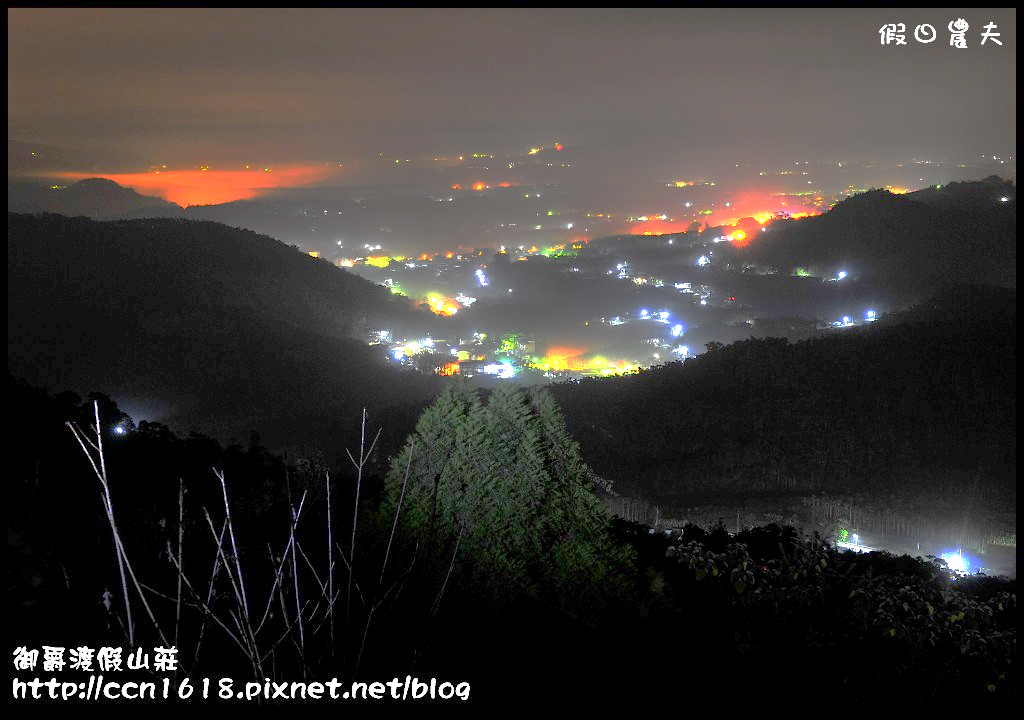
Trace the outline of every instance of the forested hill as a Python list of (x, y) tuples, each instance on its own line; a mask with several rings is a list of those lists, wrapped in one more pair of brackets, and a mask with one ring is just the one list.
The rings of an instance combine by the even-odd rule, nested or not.
[(1015, 291), (992, 288), (954, 288), (909, 313), (862, 328), (844, 328), (793, 345), (782, 339), (753, 339), (714, 349), (697, 358), (621, 378), (556, 385), (552, 388), (588, 463), (625, 492), (670, 505), (707, 492), (740, 494), (765, 490), (825, 491), (834, 493), (926, 491), (949, 498), (966, 489), (978, 497), (1015, 497), (1016, 435), (1016, 372)]
[(271, 238), (210, 222), (164, 219), (101, 222), (55, 215), (8, 215), (8, 367), (13, 376), (53, 391), (104, 392), (135, 417), (161, 422), (181, 431), (200, 431), (218, 438), (248, 439), (250, 431), (260, 432), (268, 448), (311, 442), (319, 432), (336, 436), (340, 428), (356, 429), (360, 408), (385, 408), (426, 402), (436, 391), (437, 379), (390, 368), (365, 344), (364, 330), (428, 328), (440, 320), (381, 288)]
[(821, 216), (771, 222), (767, 231), (746, 247), (715, 246), (716, 254), (792, 272), (797, 267), (814, 267), (832, 272), (843, 269), (856, 277), (882, 277), (894, 282), (912, 282), (937, 288), (937, 282), (988, 283), (1015, 288), (1016, 278), (1016, 195), (1013, 183), (994, 176), (981, 181), (957, 183), (900, 195), (881, 188), (851, 196)]
[(99, 178), (85, 179), (66, 187), (56, 186), (50, 187), (8, 179), (8, 212), (29, 213), (53, 213), (71, 216), (84, 216), (96, 220), (104, 220), (161, 217), (185, 217), (185, 210), (177, 204), (155, 197), (142, 195), (109, 179)]

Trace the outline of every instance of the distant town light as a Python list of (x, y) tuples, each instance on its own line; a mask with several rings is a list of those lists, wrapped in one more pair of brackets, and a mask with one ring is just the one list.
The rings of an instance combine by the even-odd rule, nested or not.
[(956, 553), (949, 552), (943, 553), (940, 557), (946, 562), (949, 569), (958, 572), (967, 572), (968, 568), (967, 564), (960, 550)]

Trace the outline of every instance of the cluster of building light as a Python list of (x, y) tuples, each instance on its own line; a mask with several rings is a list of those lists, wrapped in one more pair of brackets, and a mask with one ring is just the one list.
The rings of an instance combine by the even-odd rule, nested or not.
[(458, 308), (456, 301), (452, 301), (432, 294), (427, 300), (427, 302), (434, 313), (440, 315), (453, 315), (458, 312)]

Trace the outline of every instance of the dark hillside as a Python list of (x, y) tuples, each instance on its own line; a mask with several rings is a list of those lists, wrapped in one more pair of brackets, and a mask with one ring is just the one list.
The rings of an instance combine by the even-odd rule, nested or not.
[(855, 277), (879, 276), (896, 283), (930, 284), (955, 282), (1015, 286), (1016, 240), (1016, 189), (1011, 182), (993, 177), (975, 183), (952, 183), (945, 187), (900, 195), (881, 189), (854, 195), (818, 217), (772, 222), (766, 232), (748, 247), (733, 251), (743, 259), (790, 272), (798, 266), (816, 266), (829, 273), (844, 269)]
[(914, 493), (921, 497), (950, 497), (968, 488), (991, 500), (1015, 495), (1016, 367), (1015, 292), (1000, 288), (953, 288), (911, 312), (862, 328), (840, 330), (794, 344), (775, 338), (751, 339), (713, 350), (697, 358), (625, 377), (559, 385), (552, 388), (589, 463), (625, 491), (672, 505), (703, 494), (747, 494), (764, 491)]
[(56, 186), (43, 186), (17, 181), (8, 183), (8, 212), (31, 213), (55, 213), (70, 216), (84, 216), (96, 220), (105, 220), (156, 217), (184, 217), (184, 210), (179, 205), (155, 197), (142, 195), (111, 180), (100, 178), (89, 178), (66, 187)]
[(437, 320), (375, 285), (308, 256), (269, 237), (212, 223), (168, 219), (102, 222), (52, 215), (37, 216), (9, 214), (8, 249), (8, 366), (14, 376), (55, 391), (102, 392), (118, 397), (131, 416), (223, 438), (246, 438), (257, 430), (269, 446), (318, 445), (320, 440), (354, 429), (363, 406), (377, 412), (425, 403), (437, 388), (434, 379), (389, 368), (366, 344), (365, 331), (431, 327)]

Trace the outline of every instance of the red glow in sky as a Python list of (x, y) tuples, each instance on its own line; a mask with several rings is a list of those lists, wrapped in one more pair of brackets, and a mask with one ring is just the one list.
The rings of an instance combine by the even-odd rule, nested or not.
[(549, 362), (556, 361), (562, 364), (566, 363), (569, 359), (575, 358), (587, 352), (587, 348), (562, 346), (564, 347), (552, 347), (547, 350), (546, 357)]
[[(739, 231), (742, 224), (742, 237), (737, 233), (733, 233), (733, 243), (742, 247), (756, 240), (755, 234), (758, 229), (749, 222), (743, 223), (744, 218), (752, 218), (762, 225), (770, 220), (776, 212), (785, 211), (795, 218), (811, 216), (828, 209), (828, 205), (816, 206), (815, 201), (818, 196), (812, 194), (801, 196), (789, 195), (754, 189), (729, 191), (726, 201), (709, 202), (694, 201), (691, 207), (677, 216), (663, 219), (656, 215), (648, 215), (646, 221), (620, 222), (621, 232), (641, 235), (663, 235), (686, 231), (695, 220), (708, 227), (735, 228)], [(711, 210), (710, 214), (701, 214), (701, 210)]]
[[(182, 206), (216, 204), (257, 197), (274, 189), (310, 186), (326, 179), (338, 170), (337, 166), (317, 165), (288, 165), (290, 166), (255, 167), (239, 170), (165, 170), (143, 173), (109, 174), (100, 176), (132, 189), (143, 195), (159, 197)], [(69, 172), (60, 174), (61, 178), (71, 182), (98, 176), (94, 174)]]

